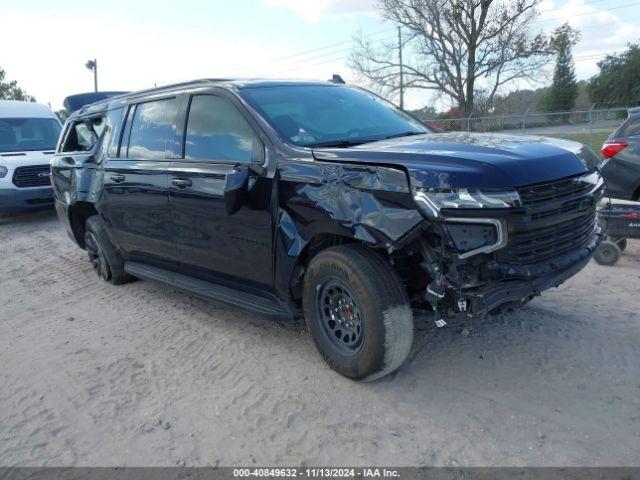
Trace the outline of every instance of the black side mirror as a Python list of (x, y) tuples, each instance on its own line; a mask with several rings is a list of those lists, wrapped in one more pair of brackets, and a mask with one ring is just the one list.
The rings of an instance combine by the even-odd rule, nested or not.
[(248, 166), (239, 166), (230, 171), (227, 175), (224, 190), (224, 198), (225, 208), (227, 215), (232, 215), (239, 211), (246, 199), (249, 176), (250, 171)]

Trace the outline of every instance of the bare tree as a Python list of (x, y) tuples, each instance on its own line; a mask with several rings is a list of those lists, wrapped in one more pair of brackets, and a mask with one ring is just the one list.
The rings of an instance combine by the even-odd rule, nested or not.
[[(424, 89), (448, 96), (466, 117), (474, 111), (475, 96), (481, 93), (484, 104), (490, 104), (501, 86), (520, 78), (534, 79), (552, 52), (549, 38), (543, 34), (531, 32), (531, 23), (537, 16), (537, 6), (540, 0), (380, 0), (379, 5), (383, 18), (399, 24), (405, 33), (404, 45), (409, 51), (402, 65), (404, 88)], [(356, 45), (350, 57), (350, 66), (384, 94), (395, 96), (400, 90), (398, 43), (374, 44), (361, 34), (355, 37)]]

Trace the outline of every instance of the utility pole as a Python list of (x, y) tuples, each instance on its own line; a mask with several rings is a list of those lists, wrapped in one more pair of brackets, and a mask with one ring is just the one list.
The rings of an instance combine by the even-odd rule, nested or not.
[(398, 37), (399, 59), (399, 76), (400, 98), (400, 109), (404, 110), (404, 90), (403, 71), (403, 67), (402, 44), (402, 39), (401, 28), (402, 27), (398, 26)]
[(97, 72), (97, 59), (95, 59), (87, 61), (85, 65), (87, 69), (92, 70), (94, 75), (94, 91), (98, 93)]

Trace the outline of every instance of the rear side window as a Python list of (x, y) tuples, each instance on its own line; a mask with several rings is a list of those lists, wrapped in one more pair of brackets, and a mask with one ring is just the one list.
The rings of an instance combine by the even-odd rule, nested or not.
[(186, 128), (184, 153), (186, 159), (195, 160), (218, 160), (250, 163), (249, 162), (260, 159), (261, 144), (257, 139), (250, 125), (232, 103), (221, 97), (210, 95), (194, 95), (191, 101)]
[[(177, 115), (178, 103), (176, 98), (153, 101), (137, 104), (131, 118), (131, 126), (126, 150), (121, 147), (120, 156), (139, 159), (152, 159), (165, 158), (172, 155), (168, 148), (168, 144), (175, 139), (175, 124)], [(127, 128), (129, 123), (127, 118)]]
[(615, 136), (618, 137), (624, 137), (629, 136), (640, 135), (640, 114), (635, 114), (626, 120), (620, 127), (617, 132)]
[(106, 121), (104, 116), (84, 119), (74, 122), (69, 128), (64, 144), (61, 151), (64, 152), (86, 152), (92, 150), (100, 138), (106, 126)]

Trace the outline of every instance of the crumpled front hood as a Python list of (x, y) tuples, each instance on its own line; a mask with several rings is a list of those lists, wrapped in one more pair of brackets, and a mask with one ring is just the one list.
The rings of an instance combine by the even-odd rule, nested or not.
[(581, 173), (594, 168), (598, 159), (590, 149), (576, 142), (551, 138), (500, 134), (443, 133), (412, 136), (369, 143), (349, 148), (313, 149), (314, 157), (321, 160), (400, 166), (408, 171), (412, 187), (456, 188), (461, 187), (504, 187), (524, 185), (548, 181)]

